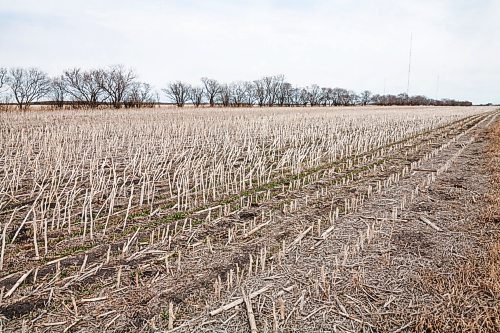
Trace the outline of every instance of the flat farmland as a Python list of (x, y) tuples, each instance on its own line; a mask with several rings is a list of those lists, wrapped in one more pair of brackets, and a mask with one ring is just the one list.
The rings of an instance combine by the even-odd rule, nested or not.
[(0, 321), (3, 332), (149, 332), (156, 331), (197, 332), (279, 332), (302, 331), (368, 332), (453, 331), (490, 332), (499, 331), (500, 261), (499, 223), (500, 213), (500, 111), (492, 107), (301, 107), (293, 108), (231, 108), (45, 111), (0, 113)]

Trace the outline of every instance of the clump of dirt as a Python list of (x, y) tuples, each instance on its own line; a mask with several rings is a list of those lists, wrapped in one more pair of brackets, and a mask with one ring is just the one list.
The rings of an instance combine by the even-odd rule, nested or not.
[(426, 257), (432, 257), (433, 251), (434, 246), (435, 248), (435, 243), (426, 233), (419, 231), (403, 230), (399, 232), (394, 234), (392, 240), (398, 251), (406, 252), (412, 255)]
[(254, 218), (256, 215), (256, 213), (251, 211), (246, 210), (248, 211), (243, 211), (239, 213), (239, 218), (243, 220), (246, 220)]

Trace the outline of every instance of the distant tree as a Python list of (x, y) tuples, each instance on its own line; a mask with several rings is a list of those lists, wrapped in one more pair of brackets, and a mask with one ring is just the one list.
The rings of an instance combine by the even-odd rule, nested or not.
[(245, 96), (245, 105), (248, 106), (253, 106), (255, 102), (256, 98), (255, 91), (255, 87), (253, 83), (249, 81), (246, 81), (242, 84), (244, 84)]
[(306, 87), (307, 95), (307, 102), (312, 106), (318, 106), (321, 100), (321, 90), (319, 86), (314, 84), (309, 87)]
[(289, 106), (291, 103), (291, 96), (292, 90), (293, 88), (291, 84), (287, 82), (282, 82), (279, 86), (278, 94), (277, 99), (277, 104), (280, 106), (285, 106), (285, 105)]
[(217, 96), (221, 91), (221, 87), (218, 81), (204, 77), (201, 80), (204, 86), (206, 96), (210, 106), (213, 107), (215, 104), (215, 100)]
[(230, 84), (229, 89), (231, 93), (231, 104), (235, 106), (239, 107), (245, 104), (247, 99), (247, 90), (249, 86), (246, 82), (242, 82), (241, 81), (237, 82), (234, 82)]
[(220, 84), (220, 87), (219, 92), (217, 96), (217, 99), (223, 107), (228, 107), (230, 104), (232, 97), (232, 92), (230, 88), (227, 84)]
[(201, 87), (192, 87), (190, 91), (189, 98), (192, 102), (195, 107), (199, 107), (201, 104), (203, 100), (203, 97), (205, 93), (204, 89)]
[(4, 102), (7, 102), (7, 97), (3, 98), (2, 93), (3, 95), (3, 89), (2, 89), (6, 82), (7, 78), (7, 69), (5, 68), (0, 67), (0, 104)]
[(265, 94), (267, 98), (266, 99), (266, 104), (269, 106), (273, 106), (277, 95), (277, 85), (274, 77), (272, 76), (266, 76), (262, 78), (266, 92)]
[(153, 106), (155, 100), (152, 93), (151, 86), (147, 83), (137, 82), (133, 82), (130, 86), (124, 99), (124, 103), (125, 107), (132, 108), (139, 108), (145, 106)]
[(333, 105), (333, 89), (331, 88), (322, 88), (321, 91), (321, 104), (324, 106), (329, 106)]
[(342, 88), (333, 88), (332, 91), (332, 101), (334, 106), (344, 105), (343, 104), (344, 100), (344, 96), (347, 94), (347, 90), (346, 90)]
[(266, 85), (263, 79), (259, 79), (254, 81), (254, 92), (255, 98), (259, 107), (263, 107), (266, 102), (267, 98), (267, 92)]
[(51, 89), (51, 81), (46, 73), (36, 68), (31, 68), (27, 69), (21, 68), (14, 68), (10, 70), (10, 74), (6, 82), (7, 86), (9, 87), (19, 108), (20, 109), (25, 110), (29, 108), (32, 103), (48, 95)]
[(306, 88), (301, 88), (299, 94), (298, 99), (299, 103), (297, 103), (305, 107), (309, 102), (309, 93)]
[(397, 95), (396, 98), (397, 102), (396, 100), (397, 105), (408, 105), (409, 103), (409, 97), (407, 93), (401, 93)]
[(297, 87), (293, 87), (295, 88), (291, 88), (289, 98), (289, 105), (296, 106), (300, 105), (301, 103), (301, 101), (302, 89)]
[(381, 103), (382, 96), (378, 94), (374, 94), (374, 96), (373, 94), (370, 100), (370, 102), (376, 105), (380, 105)]
[(395, 105), (399, 105), (400, 103), (397, 96), (392, 94), (387, 94), (382, 96), (383, 105), (386, 106)]
[(63, 108), (65, 100), (66, 92), (67, 90), (66, 83), (63, 78), (64, 77), (56, 77), (51, 80), (51, 84), (50, 97), (57, 107), (62, 108)]
[(361, 104), (365, 106), (369, 103), (371, 99), (371, 95), (372, 95), (370, 91), (366, 90), (362, 92), (360, 96)]
[(413, 105), (416, 106), (420, 105), (425, 106), (425, 105), (436, 104), (431, 102), (433, 102), (433, 101), (424, 96), (420, 95), (415, 95), (417, 96), (413, 96), (409, 97), (408, 102), (409, 105)]
[(169, 83), (166, 89), (162, 89), (167, 96), (169, 98), (174, 102), (175, 102), (178, 107), (183, 107), (186, 102), (189, 98), (190, 94), (190, 85), (186, 83), (180, 82), (182, 81), (176, 81), (178, 82)]
[(101, 70), (97, 70), (83, 71), (77, 67), (73, 69), (64, 71), (63, 75), (63, 79), (65, 83), (67, 94), (75, 101), (80, 102), (92, 108), (97, 107), (102, 102), (106, 100), (105, 92), (102, 86), (102, 79), (101, 77), (103, 74)]
[(266, 76), (261, 79), (263, 83), (265, 91), (266, 101), (267, 106), (274, 106), (278, 99), (282, 86), (284, 82), (284, 75), (278, 75), (276, 76)]
[(117, 65), (112, 67), (108, 70), (100, 70), (101, 74), (98, 76), (99, 80), (99, 84), (101, 88), (107, 96), (107, 100), (116, 108), (120, 108), (128, 91), (130, 88), (136, 77), (133, 71), (129, 69), (125, 69), (122, 65)]
[(349, 100), (347, 105), (356, 105), (360, 104), (360, 96), (355, 92), (351, 90), (348, 91), (348, 96)]
[(7, 76), (7, 69), (5, 68), (0, 67), (0, 93), (3, 86), (6, 82)]
[(355, 104), (357, 100), (357, 96), (355, 92), (350, 90), (343, 89), (343, 93), (341, 95), (341, 105), (344, 106), (354, 105)]

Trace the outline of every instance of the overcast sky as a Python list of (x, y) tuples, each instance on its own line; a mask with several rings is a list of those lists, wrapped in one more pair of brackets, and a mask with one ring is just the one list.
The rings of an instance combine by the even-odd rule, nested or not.
[(359, 91), (367, 89), (375, 93), (406, 92), (410, 37), (413, 33), (410, 94), (424, 94), (430, 97), (466, 99), (475, 103), (500, 102), (500, 0), (380, 0), (178, 0), (26, 0), (0, 0), (0, 67), (37, 66), (53, 75), (76, 66), (86, 68), (123, 64), (134, 69), (143, 80), (161, 89), (168, 81), (181, 80), (196, 84), (203, 75), (223, 81), (250, 80), (273, 74), (284, 74), (288, 81), (296, 85), (317, 84), (330, 87), (342, 87)]

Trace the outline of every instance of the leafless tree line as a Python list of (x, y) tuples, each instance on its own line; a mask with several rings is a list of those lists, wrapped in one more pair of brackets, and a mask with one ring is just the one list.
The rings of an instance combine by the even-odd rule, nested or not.
[[(214, 79), (203, 77), (200, 85), (191, 85), (185, 82), (177, 81), (169, 83), (162, 91), (169, 100), (180, 108), (189, 103), (197, 107), (203, 105), (228, 107), (257, 106), (261, 107), (286, 106), (326, 106), (381, 105), (472, 105), (472, 102), (447, 99), (441, 100), (430, 99), (424, 96), (409, 96), (405, 94), (393, 95), (374, 95), (368, 90), (358, 93), (348, 89), (321, 87), (315, 84), (305, 87), (297, 87), (286, 81), (284, 75), (263, 76), (255, 81), (240, 81), (229, 83), (221, 83)], [(103, 69), (83, 70), (79, 68), (65, 70), (61, 76), (51, 78), (44, 72), (36, 68), (13, 68), (9, 70), (0, 67), (0, 93), (4, 96), (1, 102), (7, 102), (10, 97), (20, 109), (26, 109), (35, 102), (41, 101), (61, 108), (65, 106), (96, 108), (106, 106), (115, 108), (153, 106), (159, 99), (149, 84), (138, 81), (135, 72), (120, 65)]]
[(43, 101), (48, 104), (58, 107), (66, 106), (96, 108), (104, 105), (116, 108), (152, 106), (156, 103), (153, 90), (149, 84), (137, 81), (133, 71), (122, 66), (112, 66), (106, 69), (83, 70), (79, 68), (65, 70), (62, 75), (53, 78), (38, 68), (13, 68), (9, 70), (0, 67), (0, 93), (3, 104), (13, 100), (19, 109), (27, 110), (34, 102)]
[(178, 106), (181, 107), (190, 102), (197, 107), (205, 103), (211, 106), (219, 105), (224, 107), (231, 106), (235, 107), (256, 105), (261, 107), (268, 106), (332, 106), (373, 105), (472, 105), (472, 102), (447, 99), (439, 100), (430, 99), (422, 95), (410, 96), (405, 94), (393, 95), (373, 95), (368, 89), (358, 94), (354, 91), (341, 88), (335, 88), (321, 87), (315, 84), (305, 87), (296, 87), (286, 81), (283, 75), (267, 76), (253, 81), (239, 81), (228, 84), (219, 82), (205, 77), (201, 79), (201, 85), (195, 86), (180, 81), (172, 82), (163, 90), (168, 98)]
[(405, 92), (397, 95), (380, 95), (376, 94), (370, 97), (370, 104), (386, 106), (391, 105), (401, 105), (424, 106), (470, 106), (473, 104), (468, 101), (462, 101), (451, 99), (443, 99), (439, 100), (435, 99), (431, 99), (422, 95), (408, 96)]
[[(213, 79), (202, 77), (200, 86), (192, 86), (187, 83), (179, 81), (169, 83), (163, 91), (170, 100), (180, 107), (190, 102), (197, 107), (205, 103), (211, 106), (219, 105), (225, 107), (231, 106), (235, 107), (248, 106), (318, 106), (356, 105), (361, 103), (360, 95), (348, 90), (340, 88), (321, 88), (317, 85), (313, 85), (303, 88), (294, 86), (285, 80), (283, 75), (267, 76), (253, 81), (239, 81), (228, 84), (219, 82)], [(370, 96), (369, 91), (363, 94)]]

